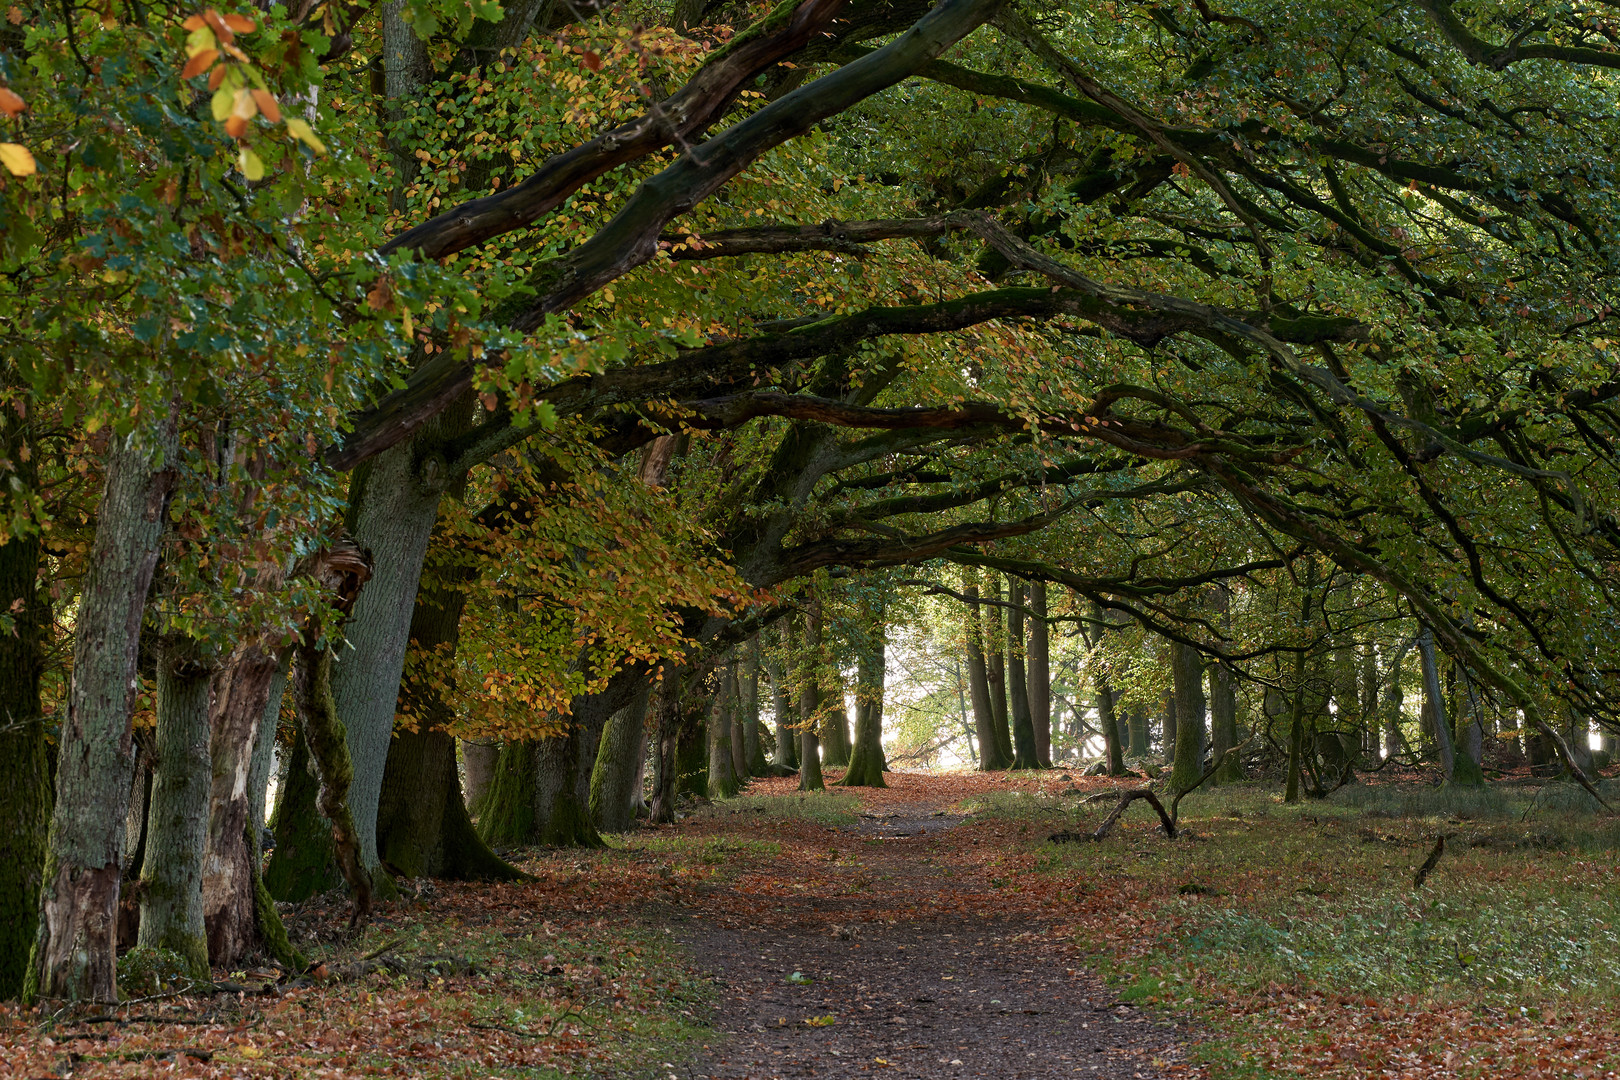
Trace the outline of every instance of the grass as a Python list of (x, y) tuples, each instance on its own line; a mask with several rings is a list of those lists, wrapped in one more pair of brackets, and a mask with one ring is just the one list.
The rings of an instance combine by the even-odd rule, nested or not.
[[(1189, 796), (1181, 806), (1181, 824), (1193, 835), (1171, 843), (1151, 828), (1152, 813), (1132, 807), (1123, 830), (1098, 844), (1046, 845), (1034, 852), (1034, 870), (1066, 878), (1090, 898), (1080, 937), (1126, 1001), (1152, 1001), (1188, 1009), (1221, 1034), (1200, 1051), (1216, 1076), (1273, 1076), (1254, 1062), (1291, 1072), (1281, 1046), (1301, 1047), (1331, 1026), (1327, 1006), (1291, 1024), (1277, 1024), (1277, 1000), (1315, 997), (1343, 1002), (1342, 1015), (1396, 1001), (1421, 1002), (1425, 1013), (1504, 1017), (1533, 1028), (1541, 1016), (1611, 1015), (1620, 998), (1620, 864), (1620, 824), (1591, 812), (1597, 805), (1585, 792), (1562, 783), (1542, 788), (1433, 789), (1359, 786), (1342, 790), (1329, 801), (1284, 806), (1276, 792), (1239, 784)], [(1413, 887), (1414, 872), (1442, 832), (1449, 837), (1447, 850), (1423, 888)], [(983, 812), (1012, 817), (1040, 812), (1040, 799), (988, 800)], [(1077, 807), (1081, 818), (1101, 817), (1112, 804)], [(1398, 1038), (1388, 1033), (1368, 1043), (1372, 1054)], [(1620, 783), (1608, 782), (1604, 795), (1620, 794)], [(1454, 1050), (1455, 1064), (1475, 1060)]]
[(756, 822), (791, 821), (804, 821), (823, 826), (845, 826), (855, 823), (860, 810), (859, 798), (851, 794), (824, 791), (785, 795), (743, 795), (731, 799), (718, 801), (696, 813), (695, 817), (716, 817), (745, 814), (752, 815)]

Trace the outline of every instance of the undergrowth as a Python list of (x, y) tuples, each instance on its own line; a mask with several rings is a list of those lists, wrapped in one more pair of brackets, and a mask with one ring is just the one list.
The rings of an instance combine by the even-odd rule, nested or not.
[(719, 818), (729, 815), (751, 815), (756, 822), (799, 820), (825, 826), (843, 826), (855, 823), (860, 807), (860, 801), (852, 794), (821, 791), (778, 796), (766, 795), (743, 795), (730, 799), (717, 801), (694, 814), (697, 818)]

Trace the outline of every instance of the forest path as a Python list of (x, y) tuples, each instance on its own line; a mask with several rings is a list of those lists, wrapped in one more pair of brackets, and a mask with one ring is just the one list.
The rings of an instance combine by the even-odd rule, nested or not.
[(1101, 1078), (1127, 1080), (1168, 1076), (1187, 1036), (1179, 1026), (1118, 1002), (1115, 994), (1046, 937), (1048, 920), (999, 889), (1002, 881), (974, 872), (985, 854), (942, 803), (927, 801), (925, 789), (862, 798), (868, 809), (854, 827), (816, 829), (802, 846), (686, 904), (676, 930), (719, 983), (720, 999), (714, 1022), (725, 1039), (710, 1046), (692, 1075), (705, 1078), (880, 1077)]

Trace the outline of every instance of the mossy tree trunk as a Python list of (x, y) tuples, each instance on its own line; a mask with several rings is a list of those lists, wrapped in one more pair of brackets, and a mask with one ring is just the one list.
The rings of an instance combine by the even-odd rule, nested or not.
[(735, 770), (732, 730), (732, 712), (736, 705), (733, 697), (734, 681), (729, 678), (730, 669), (728, 665), (722, 668), (721, 692), (716, 697), (707, 717), (706, 734), (708, 773), (706, 794), (710, 799), (734, 798), (740, 787)]
[(726, 684), (730, 705), (728, 711), (731, 740), (730, 745), (733, 775), (739, 788), (745, 784), (749, 775), (747, 745), (747, 728), (749, 723), (746, 700), (743, 693), (743, 682), (740, 676), (740, 659), (734, 654), (726, 668)]
[(458, 740), (459, 747), (464, 767), (463, 793), (469, 808), (477, 807), (492, 779), (499, 748), (499, 741), (493, 738), (481, 737)]
[(1179, 642), (1171, 642), (1171, 650), (1177, 722), (1176, 750), (1170, 783), (1172, 792), (1181, 792), (1191, 789), (1202, 777), (1206, 735), (1206, 707), (1203, 658), (1197, 649)]
[(501, 742), (487, 790), (474, 809), (478, 815), (477, 831), (480, 838), (492, 845), (506, 845), (528, 843), (534, 834), (534, 797), (536, 741), (507, 739)]
[(826, 790), (821, 765), (821, 754), (817, 730), (822, 710), (819, 669), (821, 656), (822, 630), (819, 603), (813, 599), (806, 622), (804, 659), (801, 666), (807, 663), (808, 667), (800, 681), (801, 687), (800, 705), (799, 790), (804, 791)]
[[(39, 891), (51, 816), (52, 792), (40, 691), (49, 621), (48, 604), (37, 583), (43, 554), (38, 535), (14, 535), (0, 546), (0, 611), (11, 619), (10, 632), (0, 632), (0, 1001), (20, 998), (38, 925)], [(31, 453), (25, 461), (18, 452), (29, 432), (11, 408), (0, 409), (0, 455), (10, 460), (26, 488), (33, 491), (37, 481)]]
[(652, 683), (646, 680), (629, 706), (616, 712), (610, 719), (603, 735), (591, 779), (590, 807), (593, 820), (600, 833), (621, 833), (633, 829), (641, 802), (642, 759), (645, 751), (648, 714)]
[(140, 885), (140, 921), (137, 942), (138, 947), (173, 951), (185, 961), (194, 980), (208, 978), (209, 958), (203, 911), (203, 863), (208, 831), (208, 809), (210, 785), (209, 708), (213, 670), (199, 659), (193, 642), (172, 638), (162, 645), (158, 665), (154, 778)]
[[(413, 878), (426, 877), (454, 880), (517, 880), (523, 875), (494, 854), (473, 827), (467, 811), (455, 755), (455, 740), (446, 730), (455, 717), (445, 693), (453, 688), (415, 667), (408, 672), (400, 689), (400, 706), (414, 719), (416, 730), (398, 730), (390, 742), (378, 803), (375, 832), (379, 863), (391, 873)], [(465, 590), (453, 584), (437, 583), (420, 588), (416, 598), (410, 633), (412, 646), (421, 654), (452, 660), (459, 644), (459, 628), (466, 601)], [(426, 672), (442, 670), (436, 661)]]
[(1028, 585), (1028, 605), (1032, 614), (1029, 627), (1027, 654), (1028, 692), (1037, 758), (1042, 768), (1052, 767), (1051, 684), (1047, 591), (1045, 583), (1036, 581)]
[(270, 861), (263, 874), (263, 882), (269, 896), (282, 902), (299, 902), (339, 886), (344, 882), (334, 859), (330, 827), (315, 808), (319, 789), (310, 758), (308, 744), (300, 725), (295, 735), (284, 782), (278, 794), (277, 809), (272, 825), (275, 843)]
[(1129, 757), (1145, 758), (1150, 755), (1150, 718), (1146, 707), (1138, 703), (1133, 703), (1128, 710)]
[(173, 413), (149, 429), (112, 439), (106, 461), (104, 491), (98, 506), (96, 533), (81, 588), (75, 628), (74, 663), (66, 716), (59, 741), (55, 799), (41, 883), (41, 919), (23, 997), (116, 1000), (116, 917), (125, 841), (124, 819), (134, 759), (131, 727), (140, 629), (176, 473), (173, 464), (179, 445)]
[(1173, 765), (1175, 754), (1175, 739), (1178, 727), (1177, 704), (1173, 688), (1165, 692), (1161, 700), (1160, 748), (1163, 764)]
[(1013, 727), (1014, 758), (1012, 769), (1039, 769), (1041, 765), (1035, 738), (1035, 731), (1029, 702), (1024, 650), (1024, 589), (1016, 579), (1009, 578), (1008, 597), (1013, 606), (1009, 608), (1006, 641), (1007, 648), (1005, 676)]
[(887, 787), (883, 774), (886, 768), (882, 743), (882, 721), (886, 674), (886, 651), (880, 622), (869, 628), (869, 640), (865, 642), (857, 660), (856, 712), (857, 718), (849, 767), (840, 783), (846, 786)]

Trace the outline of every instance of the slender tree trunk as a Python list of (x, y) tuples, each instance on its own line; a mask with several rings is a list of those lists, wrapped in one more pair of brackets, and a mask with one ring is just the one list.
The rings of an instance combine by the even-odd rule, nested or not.
[(1404, 698), (1403, 665), (1405, 656), (1412, 642), (1406, 641), (1398, 648), (1390, 665), (1389, 690), (1384, 709), (1386, 719), (1385, 728), (1386, 755), (1395, 755), (1404, 752), (1408, 749), (1403, 729), (1404, 719)]
[(710, 799), (734, 798), (740, 789), (735, 769), (735, 756), (733, 752), (732, 715), (736, 707), (734, 695), (735, 680), (729, 678), (730, 670), (729, 664), (722, 673), (722, 687), (709, 714), (707, 727), (708, 771), (707, 793)]
[(1164, 764), (1173, 764), (1175, 757), (1175, 743), (1179, 720), (1177, 713), (1177, 703), (1174, 688), (1166, 691), (1162, 698), (1162, 718), (1160, 728), (1161, 756)]
[(761, 735), (760, 704), (761, 663), (760, 658), (760, 643), (757, 635), (749, 641), (746, 653), (746, 670), (744, 706), (744, 729), (745, 751), (748, 776), (766, 776), (771, 773), (764, 754)]
[(798, 745), (792, 690), (791, 673), (797, 651), (795, 638), (790, 620), (784, 619), (779, 625), (786, 659), (770, 671), (773, 692), (776, 744), (774, 763), (780, 768), (797, 770), (799, 764)]
[(1237, 708), (1233, 676), (1231, 671), (1226, 665), (1218, 663), (1210, 666), (1210, 712), (1212, 724), (1212, 754), (1219, 767), (1209, 781), (1213, 784), (1237, 782), (1243, 779), (1242, 766), (1235, 758), (1227, 759), (1227, 752), (1238, 744), (1236, 717)]
[(130, 723), (137, 683), (136, 666), (141, 620), (157, 557), (175, 474), (172, 464), (179, 447), (173, 415), (148, 432), (115, 439), (106, 460), (106, 484), (98, 509), (96, 533), (75, 621), (74, 667), (66, 717), (59, 739), (55, 800), (41, 887), (41, 921), (24, 997), (116, 1000), (116, 917), (125, 833), (124, 816), (134, 760)]
[(882, 715), (886, 673), (886, 652), (880, 621), (872, 630), (871, 641), (858, 657), (856, 700), (857, 721), (849, 768), (840, 783), (846, 786), (887, 787), (883, 774), (886, 768), (881, 738), (882, 730)]
[(1096, 692), (1099, 723), (1103, 732), (1108, 775), (1121, 776), (1127, 772), (1122, 744), (1119, 718), (1116, 713), (1114, 693), (1107, 674), (1100, 663), (1095, 665), (1092, 677)]
[[(1003, 631), (1003, 608), (997, 604), (988, 605), (986, 615), (985, 655), (987, 659), (987, 678), (991, 702), (994, 732), (999, 750), (1008, 767), (1013, 767), (1015, 756), (1008, 710), (1008, 696), (1005, 645), (1007, 635)], [(991, 600), (1001, 601), (1000, 576), (991, 572), (989, 578), (991, 585)]]
[[(40, 690), (50, 613), (38, 585), (43, 550), (38, 535), (14, 535), (0, 546), (0, 610), (12, 619), (9, 633), (0, 631), (0, 1001), (21, 998), (38, 925), (39, 893), (51, 815), (52, 794)], [(0, 409), (0, 455), (8, 459), (27, 490), (38, 486), (32, 456), (25, 461), (18, 452), (27, 432), (10, 408)]]
[(634, 827), (640, 801), (640, 756), (644, 749), (647, 714), (652, 685), (649, 679), (638, 690), (630, 705), (616, 712), (609, 721), (602, 738), (591, 780), (591, 813), (598, 831), (604, 833), (623, 833)]
[(1008, 599), (1014, 606), (1008, 609), (1006, 681), (1013, 727), (1013, 739), (1015, 750), (1013, 769), (1039, 769), (1041, 765), (1037, 750), (1033, 721), (1031, 716), (1023, 651), (1024, 641), (1023, 588), (1017, 581), (1009, 579)]
[(971, 764), (977, 769), (979, 765), (979, 756), (977, 750), (977, 735), (973, 721), (970, 716), (967, 700), (967, 686), (961, 663), (953, 659), (952, 674), (957, 693), (959, 708), (959, 718), (967, 745)]
[(1206, 730), (1206, 700), (1204, 690), (1204, 663), (1199, 650), (1178, 642), (1171, 642), (1171, 650), (1177, 723), (1176, 748), (1170, 784), (1171, 790), (1177, 792), (1189, 790), (1202, 778), (1207, 735)]
[[(1302, 649), (1295, 656), (1293, 675), (1294, 680), (1290, 719), (1288, 765), (1284, 803), (1294, 803), (1300, 801), (1305, 728), (1306, 672), (1306, 650)], [(1314, 595), (1316, 566), (1314, 557), (1307, 557), (1300, 625), (1303, 631), (1309, 629)]]
[(1033, 582), (1028, 586), (1029, 604), (1034, 616), (1030, 621), (1028, 652), (1028, 691), (1037, 758), (1042, 768), (1052, 767), (1051, 734), (1051, 681), (1049, 627), (1046, 621), (1048, 609), (1046, 584), (1042, 582)]
[(735, 654), (726, 669), (727, 688), (730, 699), (729, 717), (730, 721), (732, 768), (735, 781), (740, 789), (745, 783), (749, 775), (748, 763), (747, 730), (749, 723), (747, 703), (743, 695), (742, 681), (739, 677), (739, 662)]
[(805, 653), (809, 664), (808, 677), (802, 679), (799, 790), (804, 791), (825, 790), (817, 730), (822, 709), (820, 686), (820, 671), (823, 638), (819, 599), (812, 598), (806, 629)]
[(1011, 756), (1003, 754), (997, 731), (997, 724), (988, 677), (985, 648), (982, 634), (977, 585), (969, 585), (965, 593), (972, 599), (967, 608), (966, 645), (969, 691), (979, 749), (978, 768), (982, 771), (994, 771), (1006, 769), (1011, 763)]
[(1590, 743), (1590, 722), (1572, 706), (1566, 706), (1567, 726), (1564, 736), (1574, 762), (1586, 775), (1590, 776), (1594, 773), (1593, 758)]
[(1456, 757), (1440, 679), (1432, 630), (1425, 625), (1419, 634), (1418, 643), (1426, 707), (1430, 718), (1431, 736), (1434, 740), (1443, 775), (1449, 782), (1456, 772)]
[(172, 639), (163, 646), (158, 662), (156, 748), (153, 786), (140, 887), (139, 948), (172, 950), (187, 963), (192, 978), (205, 981), (209, 974), (209, 958), (203, 911), (203, 861), (208, 832), (208, 808), (210, 785), (210, 694), (213, 672), (199, 659), (193, 642)]

